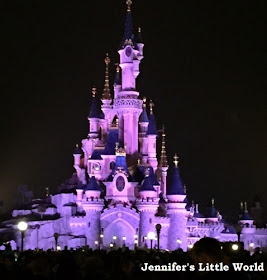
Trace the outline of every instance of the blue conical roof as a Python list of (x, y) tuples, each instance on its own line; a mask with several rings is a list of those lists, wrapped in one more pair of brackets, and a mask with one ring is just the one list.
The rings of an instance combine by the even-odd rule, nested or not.
[(180, 177), (179, 168), (175, 166), (173, 174), (172, 182), (170, 186), (167, 191), (167, 194), (172, 195), (184, 195), (184, 189), (181, 178)]
[(248, 212), (249, 211), (244, 211), (243, 215), (242, 216), (241, 220), (253, 220), (253, 219)]
[(139, 121), (145, 123), (149, 123), (149, 120), (147, 114), (146, 108), (147, 107), (143, 106), (143, 109), (141, 114), (139, 118)]
[(123, 48), (127, 45), (128, 45), (129, 40), (131, 40), (133, 44), (132, 46), (133, 48), (137, 48), (135, 39), (133, 31), (132, 20), (131, 10), (129, 9), (128, 9), (126, 14), (125, 23), (124, 35), (122, 40), (121, 47)]
[(94, 175), (92, 175), (90, 179), (89, 180), (89, 181), (86, 186), (86, 190), (88, 190), (101, 191)]
[(151, 176), (146, 176), (143, 181), (140, 188), (140, 191), (156, 191), (154, 187), (153, 186), (153, 182)]
[(103, 119), (104, 117), (104, 115), (102, 111), (100, 106), (101, 106), (100, 102), (101, 101), (96, 98), (97, 97), (92, 97), (92, 102), (90, 112), (88, 118), (96, 118)]
[(77, 144), (74, 150), (73, 154), (82, 154), (83, 153), (82, 149), (77, 145), (79, 144)]
[(211, 209), (210, 207), (209, 218), (213, 218), (217, 217), (217, 211), (214, 205), (212, 203)]
[(121, 85), (121, 75), (119, 70), (119, 66), (116, 71), (116, 72), (114, 80), (114, 85)]
[(158, 134), (156, 126), (156, 122), (154, 114), (153, 113), (148, 116), (149, 121), (147, 132), (147, 135), (158, 135)]

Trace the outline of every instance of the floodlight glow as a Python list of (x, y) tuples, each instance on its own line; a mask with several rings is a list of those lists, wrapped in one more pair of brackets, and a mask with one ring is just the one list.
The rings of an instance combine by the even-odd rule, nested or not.
[(96, 245), (98, 245), (98, 241), (96, 239), (95, 244)]
[(24, 222), (26, 221), (22, 221), (18, 223), (18, 229), (21, 231), (25, 231), (28, 227), (28, 223)]
[(57, 251), (60, 251), (61, 250), (61, 246), (58, 245), (57, 247)]
[(151, 240), (155, 239), (155, 233), (153, 232), (149, 232), (147, 235), (147, 237)]
[(252, 247), (254, 247), (254, 243), (250, 243), (249, 246), (250, 247), (254, 248)]
[(113, 243), (110, 243), (110, 247), (112, 248), (114, 246)]
[(117, 238), (114, 234), (113, 239), (114, 240), (118, 239)]
[(124, 235), (122, 238), (125, 242), (126, 238)]
[(177, 243), (180, 244), (183, 242), (179, 239), (177, 239)]
[(193, 244), (189, 244), (188, 247), (190, 249), (194, 248), (193, 247)]
[(239, 246), (237, 244), (233, 244), (232, 246), (232, 250), (236, 251), (237, 249), (238, 251)]

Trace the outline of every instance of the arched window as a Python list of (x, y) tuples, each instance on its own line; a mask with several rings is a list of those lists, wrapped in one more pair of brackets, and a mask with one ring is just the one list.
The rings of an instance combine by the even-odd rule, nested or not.
[(113, 170), (115, 166), (115, 162), (113, 161), (111, 162), (110, 163), (110, 170)]

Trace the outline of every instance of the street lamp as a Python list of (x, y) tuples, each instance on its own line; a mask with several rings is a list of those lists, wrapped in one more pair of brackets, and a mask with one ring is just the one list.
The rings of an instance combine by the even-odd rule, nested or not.
[(157, 250), (159, 250), (160, 235), (161, 228), (162, 228), (161, 224), (156, 224), (155, 229), (156, 227), (157, 235)]
[(124, 236), (122, 237), (123, 241), (123, 245), (125, 246), (126, 236)]
[(147, 236), (148, 238), (149, 240), (150, 238), (151, 248), (152, 250), (152, 243), (155, 238), (155, 233), (153, 232), (149, 232)]
[(22, 221), (18, 223), (18, 228), (21, 232), (21, 251), (23, 251), (24, 239), (24, 234), (26, 230), (28, 227), (28, 223), (24, 221)]
[(232, 250), (235, 251), (237, 251), (239, 248), (238, 244), (233, 244), (232, 246)]

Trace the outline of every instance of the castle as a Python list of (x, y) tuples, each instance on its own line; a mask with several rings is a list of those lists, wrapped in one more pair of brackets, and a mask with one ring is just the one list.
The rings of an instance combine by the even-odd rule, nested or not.
[[(127, 0), (127, 8), (124, 35), (118, 51), (120, 57), (120, 61), (117, 67), (112, 92), (110, 88), (109, 65), (111, 60), (107, 55), (104, 61), (106, 66), (104, 89), (99, 99), (95, 86), (92, 90), (92, 97), (91, 108), (88, 116), (89, 126), (89, 132), (87, 137), (81, 141), (81, 145), (76, 145), (73, 153), (75, 173), (67, 182), (60, 187), (60, 191), (43, 199), (33, 199), (29, 209), (18, 209), (13, 211), (13, 221), (23, 218), (28, 221), (28, 228), (25, 232), (24, 241), (24, 249), (33, 249), (37, 248), (45, 250), (58, 247), (78, 248), (86, 245), (93, 249), (128, 246), (131, 250), (137, 247), (156, 247), (158, 241), (160, 249), (175, 250), (180, 248), (185, 251), (192, 246), (196, 241), (205, 236), (214, 237), (221, 241), (244, 241), (244, 248), (248, 249), (253, 246), (263, 247), (267, 246), (267, 229), (260, 229), (256, 228), (245, 203), (240, 221), (241, 232), (239, 237), (235, 229), (225, 224), (221, 215), (216, 211), (214, 200), (212, 201), (209, 216), (204, 216), (199, 212), (198, 205), (188, 203), (186, 191), (180, 176), (178, 161), (178, 156), (174, 155), (174, 164), (168, 165), (165, 147), (165, 133), (164, 128), (158, 130), (156, 126), (156, 119), (153, 112), (153, 101), (147, 103), (145, 98), (141, 99), (136, 88), (136, 80), (139, 74), (139, 65), (143, 58), (143, 50), (144, 46), (140, 27), (135, 37), (132, 26), (131, 1)], [(21, 236), (14, 223), (11, 223), (16, 233), (16, 242), (19, 247)], [(156, 147), (158, 139), (161, 139), (161, 150), (158, 156)], [(160, 224), (159, 241), (157, 237), (156, 226)], [(167, 172), (172, 168), (172, 178), (167, 177)], [(149, 238), (152, 231), (155, 235), (154, 239)]]

